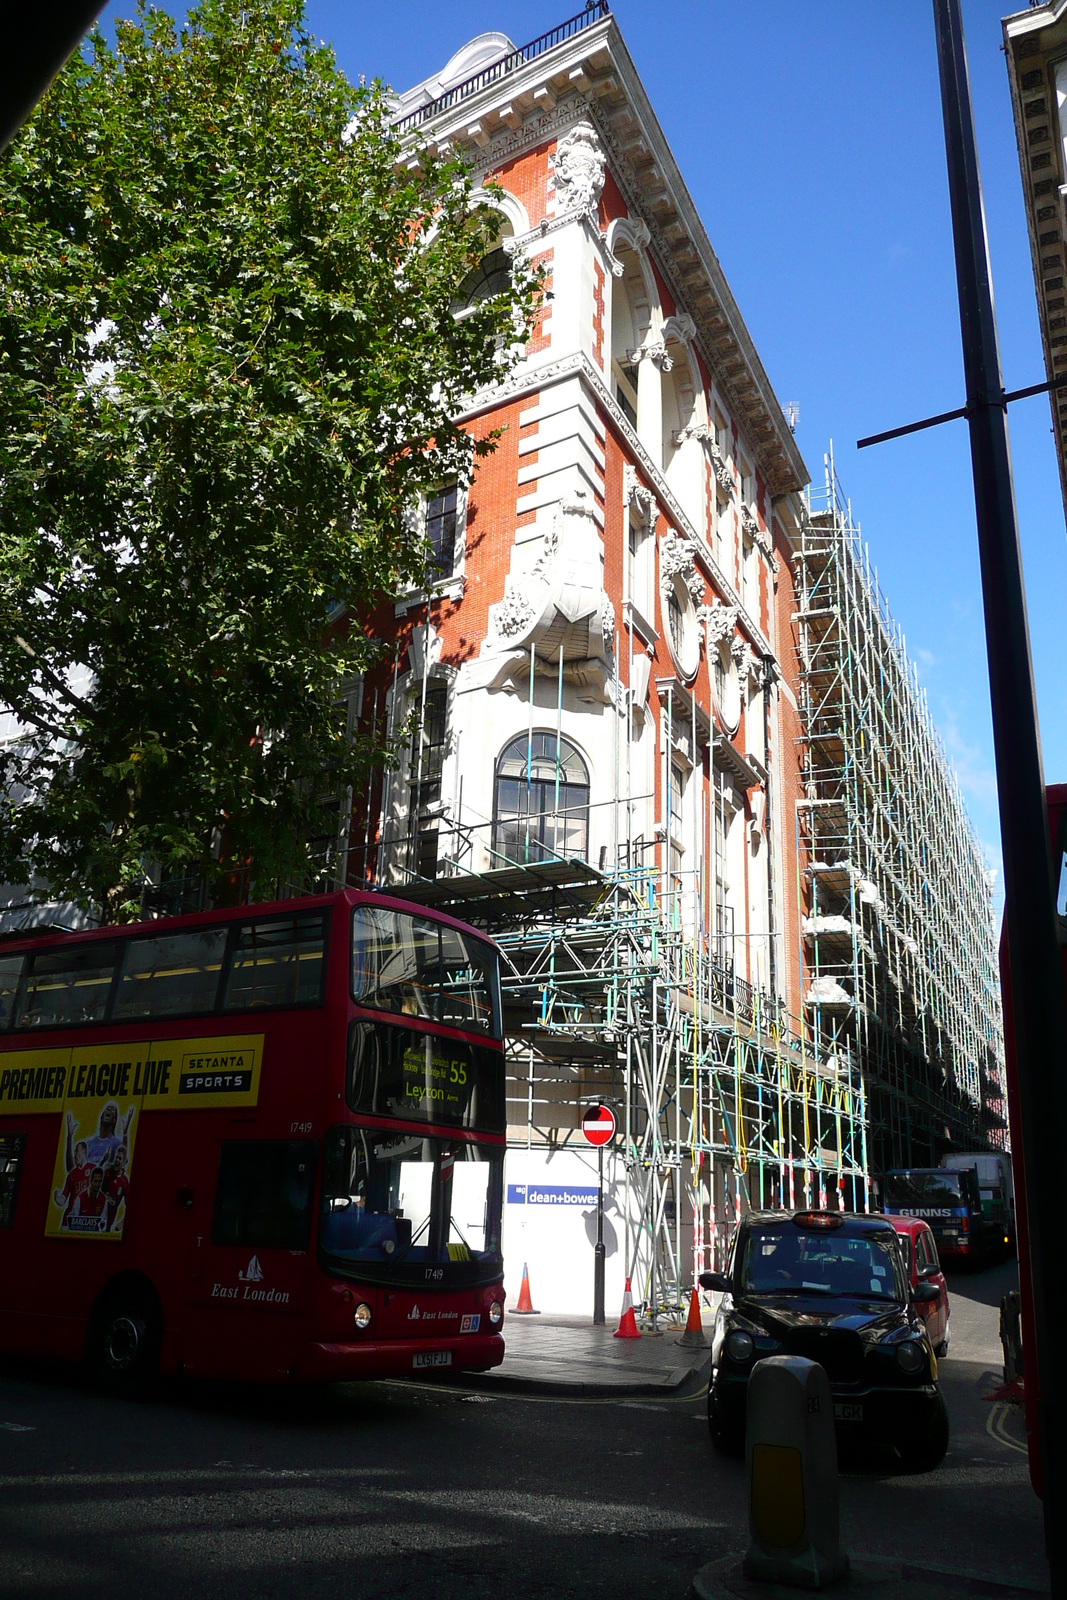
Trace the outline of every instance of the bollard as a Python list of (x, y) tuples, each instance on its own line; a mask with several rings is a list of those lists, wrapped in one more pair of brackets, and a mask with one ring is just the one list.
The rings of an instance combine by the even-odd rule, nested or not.
[(750, 1492), (750, 1541), (742, 1569), (748, 1578), (815, 1589), (832, 1583), (848, 1571), (848, 1558), (839, 1546), (838, 1470), (832, 1394), (827, 1376), (821, 1365), (800, 1357), (781, 1356), (763, 1359), (753, 1368), (748, 1387), (746, 1423), (746, 1455)]
[(999, 1332), (1003, 1353), (1004, 1384), (1009, 1385), (1023, 1377), (1023, 1361), (1021, 1337), (1021, 1306), (1019, 1290), (1012, 1290), (1007, 1292), (1000, 1302)]

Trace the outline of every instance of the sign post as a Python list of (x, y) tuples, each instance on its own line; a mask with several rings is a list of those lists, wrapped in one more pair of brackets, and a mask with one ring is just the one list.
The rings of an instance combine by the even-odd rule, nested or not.
[(582, 1131), (586, 1141), (598, 1149), (597, 1237), (594, 1252), (594, 1299), (593, 1322), (596, 1327), (605, 1324), (605, 1250), (603, 1235), (603, 1149), (613, 1138), (616, 1126), (614, 1113), (606, 1106), (597, 1102), (587, 1110), (583, 1118)]

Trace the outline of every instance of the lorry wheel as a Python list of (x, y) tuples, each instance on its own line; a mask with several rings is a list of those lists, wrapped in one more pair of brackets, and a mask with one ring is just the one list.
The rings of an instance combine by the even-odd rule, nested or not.
[(93, 1312), (86, 1343), (86, 1360), (91, 1376), (98, 1385), (112, 1393), (134, 1395), (146, 1392), (158, 1376), (162, 1329), (161, 1309), (154, 1293), (147, 1286), (121, 1289), (107, 1296)]
[(925, 1428), (912, 1438), (898, 1442), (897, 1450), (906, 1468), (915, 1473), (932, 1471), (942, 1462), (949, 1444), (949, 1421), (947, 1409), (943, 1397), (939, 1392), (936, 1404)]

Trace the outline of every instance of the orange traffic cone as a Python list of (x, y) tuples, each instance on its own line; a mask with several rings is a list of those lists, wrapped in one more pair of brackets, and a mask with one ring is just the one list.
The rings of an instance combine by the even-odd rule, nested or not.
[(679, 1343), (683, 1346), (704, 1348), (707, 1342), (703, 1332), (700, 1310), (698, 1289), (694, 1287), (692, 1291), (685, 1331)]
[(631, 1278), (627, 1276), (625, 1286), (619, 1326), (612, 1337), (627, 1339), (635, 1339), (640, 1338), (641, 1334), (636, 1325), (631, 1290)]
[(524, 1263), (523, 1273), (518, 1300), (512, 1315), (538, 1315), (532, 1305), (527, 1264)]

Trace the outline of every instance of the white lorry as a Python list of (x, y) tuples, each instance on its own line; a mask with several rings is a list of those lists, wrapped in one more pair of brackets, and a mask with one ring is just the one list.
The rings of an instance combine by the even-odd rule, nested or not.
[(1015, 1204), (1010, 1154), (1003, 1152), (986, 1152), (945, 1154), (939, 1163), (942, 1169), (958, 1171), (974, 1167), (978, 1180), (984, 1215), (988, 1217), (1002, 1204), (1006, 1231), (1013, 1253), (1016, 1247)]

